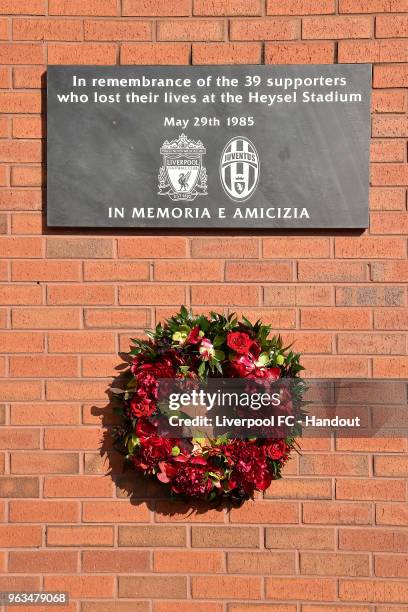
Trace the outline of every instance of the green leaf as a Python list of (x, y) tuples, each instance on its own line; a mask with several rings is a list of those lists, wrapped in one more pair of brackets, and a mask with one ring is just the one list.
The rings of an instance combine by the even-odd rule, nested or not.
[(206, 369), (206, 363), (204, 362), (202, 362), (199, 367), (198, 370), (198, 375), (201, 377), (203, 377), (205, 373)]
[(215, 359), (219, 361), (223, 361), (225, 358), (225, 354), (224, 352), (220, 350), (216, 350), (215, 353)]
[(226, 336), (224, 335), (218, 335), (214, 338), (213, 342), (213, 346), (216, 347), (221, 346), (225, 341), (226, 340)]

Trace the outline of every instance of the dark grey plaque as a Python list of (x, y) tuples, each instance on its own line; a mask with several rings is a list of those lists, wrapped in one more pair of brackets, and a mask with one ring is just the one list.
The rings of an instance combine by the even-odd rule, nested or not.
[(231, 228), (366, 228), (368, 222), (371, 65), (292, 65), (288, 66), (250, 66), (186, 67), (164, 66), (133, 67), (53, 66), (48, 69), (47, 169), (48, 183), (47, 217), (49, 226), (96, 227)]

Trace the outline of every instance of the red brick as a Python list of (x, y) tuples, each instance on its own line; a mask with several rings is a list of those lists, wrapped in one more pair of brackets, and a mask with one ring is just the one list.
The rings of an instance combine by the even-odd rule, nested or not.
[(44, 487), (44, 497), (67, 497), (71, 498), (84, 497), (111, 497), (113, 488), (112, 483), (108, 477), (96, 476), (84, 476), (49, 476), (45, 478)]
[(408, 577), (408, 560), (406, 557), (402, 557), (398, 555), (375, 555), (375, 576), (386, 577), (404, 578)]
[(47, 529), (47, 546), (113, 546), (113, 527), (107, 526), (100, 526), (96, 527), (90, 526), (52, 526)]
[(129, 522), (133, 523), (138, 522), (149, 522), (149, 511), (147, 507), (143, 505), (135, 505), (131, 504), (127, 501), (106, 501), (100, 502), (97, 501), (93, 502), (83, 502), (83, 521), (92, 523), (111, 522), (113, 518), (115, 522), (122, 523)]
[(42, 298), (42, 293), (41, 288), (36, 285), (0, 285), (0, 300), (3, 305), (13, 305), (19, 304), (23, 305), (30, 304), (34, 305), (41, 304)]
[(369, 13), (401, 11), (405, 9), (401, 7), (406, 5), (406, 0), (339, 0), (339, 11), (343, 13)]
[[(229, 604), (228, 609), (229, 612), (296, 612), (296, 605), (270, 604), (263, 604), (237, 603)], [(320, 612), (314, 609), (313, 608), (313, 612)], [(305, 609), (305, 606), (302, 607)]]
[[(41, 161), (41, 144), (39, 141), (25, 142), (21, 142), (14, 140), (12, 141), (0, 142), (0, 156), (3, 162), (19, 162), (23, 163), (32, 162), (37, 162)], [(33, 108), (32, 103), (34, 99), (37, 103), (37, 96), (33, 99), (31, 94), (20, 94), (0, 94), (0, 112), (15, 112), (19, 107), (19, 103), (15, 100), (25, 100), (27, 104), (27, 108), (31, 108), (31, 112), (36, 112)], [(19, 112), (30, 112), (26, 109)], [(13, 96), (19, 97), (17, 99)], [(2, 96), (8, 96), (5, 98)]]
[(41, 308), (14, 308), (12, 311), (12, 324), (13, 328), (26, 329), (72, 329), (79, 328), (80, 320), (80, 309), (60, 307), (62, 308), (43, 307)]
[(308, 601), (332, 601), (336, 599), (336, 582), (334, 579), (322, 578), (284, 578), (280, 577), (275, 579), (266, 577), (266, 598), (270, 599), (286, 601), (302, 599)]
[(348, 525), (361, 524), (369, 524), (371, 521), (371, 508), (369, 504), (355, 503), (327, 502), (322, 502), (308, 502), (303, 504), (303, 522), (313, 524), (344, 524)]
[(60, 592), (68, 592), (73, 599), (93, 598), (97, 597), (102, 599), (107, 598), (112, 598), (114, 595), (114, 576), (77, 576), (79, 575), (65, 576), (44, 576), (44, 589), (49, 591)]
[(152, 24), (148, 21), (140, 21), (122, 20), (93, 20), (84, 22), (84, 34), (85, 40), (116, 41), (126, 40), (129, 41), (144, 41), (152, 39)]
[(367, 378), (369, 370), (367, 357), (343, 359), (345, 357), (323, 357), (305, 356), (302, 363), (306, 370), (306, 378)]
[(26, 525), (28, 526), (16, 525), (0, 525), (0, 545), (6, 548), (8, 547), (12, 548), (29, 547), (40, 547), (42, 539), (42, 530), (40, 526)]
[(332, 304), (332, 292), (331, 288), (327, 286), (309, 285), (277, 285), (273, 286), (266, 286), (264, 289), (264, 304), (268, 306), (300, 306), (304, 305), (317, 306), (326, 306)]
[(307, 17), (303, 19), (302, 28), (302, 39), (331, 39), (364, 38), (371, 38), (373, 31), (373, 21), (371, 17), (361, 16), (325, 16), (321, 17)]
[(342, 354), (391, 354), (398, 355), (405, 352), (405, 339), (403, 335), (395, 334), (357, 334), (339, 334), (338, 339), (338, 352)]
[[(28, 190), (22, 189), (0, 190), (0, 210), (40, 210), (42, 206), (42, 195), (41, 191), (32, 189)], [(42, 240), (39, 238), (23, 238), (9, 237), (1, 239), (4, 245), (17, 245), (15, 248), (17, 253), (25, 253), (29, 256), (29, 244), (33, 248), (31, 257), (37, 257), (42, 255)], [(24, 254), (14, 256), (24, 257)], [(13, 256), (11, 251), (8, 256)], [(24, 246), (28, 247), (25, 250)]]
[(149, 0), (147, 3), (146, 0), (122, 0), (122, 15), (127, 16), (180, 16), (189, 16), (191, 8), (191, 0)]
[(287, 0), (283, 3), (279, 0), (267, 0), (267, 14), (273, 14), (282, 15), (282, 14), (291, 15), (328, 14), (332, 14), (336, 12), (335, 0)]
[[(386, 116), (378, 115), (373, 118), (373, 136), (382, 136), (389, 137), (394, 136), (399, 137), (408, 135), (408, 122), (406, 116)], [(405, 166), (395, 164), (393, 168), (394, 171), (403, 171)], [(373, 166), (372, 170), (379, 170), (384, 169), (384, 166)]]
[(257, 64), (261, 63), (262, 49), (260, 43), (232, 43), (193, 43), (193, 64)]
[(300, 459), (300, 474), (309, 475), (338, 476), (336, 475), (357, 476), (369, 476), (369, 467), (368, 458), (362, 455), (340, 454), (327, 453), (329, 454), (307, 455), (303, 455)]
[(397, 62), (403, 62), (408, 60), (408, 43), (404, 40), (372, 40), (368, 41), (339, 41), (339, 63)]
[(28, 362), (26, 356), (10, 357), (10, 375), (16, 378), (25, 377), (39, 377), (49, 378), (74, 377), (78, 375), (78, 359), (75, 357), (68, 357), (45, 355), (39, 355)]
[(327, 238), (313, 238), (295, 237), (285, 238), (278, 237), (274, 238), (267, 238), (263, 240), (263, 253), (264, 257), (284, 259), (282, 258), (315, 258), (330, 257), (330, 240)]
[(115, 300), (115, 294), (114, 287), (109, 285), (89, 285), (83, 284), (81, 285), (57, 285), (49, 286), (47, 292), (47, 301), (49, 305), (93, 305), (97, 304), (104, 305), (112, 305)]
[(249, 501), (239, 508), (233, 508), (230, 513), (230, 523), (250, 523), (265, 524), (272, 523), (277, 524), (294, 523), (298, 523), (299, 515), (298, 503), (288, 502), (258, 501)]
[(17, 234), (21, 235), (26, 234), (35, 234), (40, 235), (42, 232), (42, 217), (41, 213), (18, 213), (13, 215), (12, 214), (11, 225), (11, 230), (13, 234)]
[(192, 287), (192, 303), (199, 305), (227, 306), (230, 305), (236, 308), (240, 306), (257, 306), (259, 298), (258, 293), (258, 287), (251, 285), (224, 285), (217, 286), (216, 293), (213, 286), (208, 286), (198, 285)]
[(398, 378), (406, 378), (408, 374), (408, 357), (403, 357), (387, 358), (375, 358), (373, 361), (373, 376), (377, 376), (379, 378), (387, 378), (391, 377)]
[(231, 238), (227, 237), (222, 240), (215, 238), (193, 238), (191, 246), (192, 256), (204, 258), (236, 258), (245, 259), (258, 257), (259, 250), (258, 245), (258, 240), (254, 238)]
[(185, 303), (185, 289), (183, 286), (169, 285), (159, 285), (137, 285), (121, 286), (119, 289), (119, 303), (122, 305), (139, 305), (170, 304), (179, 305)]
[(45, 14), (46, 10), (46, 0), (24, 0), (24, 3), (17, 2), (14, 0), (2, 0), (0, 6), (0, 14), (14, 14), (37, 15), (41, 15)]
[(113, 352), (115, 347), (115, 339), (113, 334), (108, 332), (96, 332), (86, 331), (62, 332), (57, 331), (49, 333), (49, 351), (59, 353), (88, 353)]
[(115, 309), (107, 309), (99, 308), (97, 309), (85, 309), (84, 318), (85, 326), (89, 328), (120, 328), (145, 329), (149, 324), (150, 319), (149, 312), (145, 309), (139, 309), (135, 308), (123, 309), (119, 308)]
[(408, 477), (408, 456), (375, 456), (374, 459), (374, 472), (376, 476)]
[(132, 573), (137, 572), (149, 571), (150, 568), (149, 551), (130, 551), (110, 550), (108, 551), (84, 551), (82, 555), (82, 570), (85, 572), (94, 573), (98, 572), (123, 573), (128, 572)]
[(140, 237), (136, 238), (118, 238), (118, 258), (142, 259), (161, 258), (181, 258), (187, 256), (187, 242), (185, 238), (173, 237), (160, 237), (160, 241), (145, 237)]
[(335, 533), (333, 528), (319, 528), (300, 526), (302, 527), (281, 527), (277, 529), (273, 527), (267, 527), (266, 532), (265, 546), (269, 549), (301, 549), (299, 550), (309, 549), (330, 550), (334, 549), (335, 537)]
[[(46, 128), (42, 116), (31, 116), (13, 117), (13, 138), (34, 139), (40, 139), (45, 137)], [(42, 179), (42, 169), (29, 167), (23, 167), (25, 171), (32, 172), (37, 172), (37, 178), (36, 182), (40, 187), (44, 181), (38, 181), (38, 172), (40, 169), (40, 175)]]
[(69, 0), (69, 3), (65, 0), (49, 0), (49, 15), (94, 15), (99, 17), (108, 16), (113, 16), (117, 15), (117, 0)]
[(376, 19), (376, 37), (381, 38), (387, 38), (406, 37), (408, 34), (408, 15), (379, 15)]
[(48, 238), (46, 245), (46, 256), (50, 258), (75, 258), (104, 259), (113, 257), (113, 243), (112, 239), (96, 238)]
[(377, 139), (371, 142), (370, 153), (371, 162), (403, 162), (405, 159), (405, 144), (400, 140), (383, 140)]
[(218, 526), (216, 527), (192, 526), (192, 548), (259, 548), (259, 531), (257, 527), (236, 527)]
[(108, 281), (123, 280), (128, 281), (149, 280), (149, 267), (147, 263), (137, 262), (94, 262), (90, 261), (84, 263), (84, 281)]
[(105, 397), (107, 382), (101, 381), (93, 381), (71, 380), (57, 381), (49, 380), (46, 385), (46, 395), (48, 400), (66, 400), (71, 401), (94, 400), (100, 400)]
[(77, 20), (39, 19), (13, 19), (13, 40), (25, 40), (30, 41), (39, 40), (78, 41), (82, 40), (82, 23)]
[(7, 331), (3, 332), (0, 332), (0, 353), (16, 353), (27, 352), (27, 346), (29, 346), (32, 353), (41, 353), (44, 349), (44, 343), (43, 334), (36, 332), (24, 332)]
[(78, 502), (74, 501), (66, 501), (62, 502), (41, 500), (14, 500), (10, 502), (10, 521), (20, 523), (30, 522), (47, 523), (65, 523), (78, 522), (80, 514), (80, 510)]
[(254, 16), (261, 15), (261, 4), (259, 0), (194, 0), (194, 8), (193, 6), (194, 15), (225, 16)]
[(408, 87), (408, 64), (401, 64), (397, 65), (391, 64), (385, 64), (383, 65), (374, 66), (373, 77), (373, 86), (379, 88), (402, 87)]
[(334, 44), (330, 42), (312, 42), (308, 43), (304, 42), (282, 43), (265, 43), (265, 64), (329, 64), (334, 63)]
[(170, 556), (166, 550), (154, 552), (154, 562), (153, 566), (155, 572), (180, 573), (207, 573), (214, 574), (223, 571), (223, 556), (221, 552), (199, 551), (172, 551)]
[[(103, 607), (104, 612), (150, 612), (150, 602), (146, 601), (116, 601), (118, 600), (109, 602), (104, 600)], [(81, 602), (81, 612), (100, 612), (101, 608), (101, 601), (85, 601)], [(177, 608), (176, 612), (182, 612), (180, 608)], [(164, 602), (167, 607), (170, 602)], [(166, 608), (166, 612), (169, 612), (169, 608)], [(157, 605), (156, 607), (156, 612), (158, 611)], [(215, 612), (221, 612), (220, 610)]]
[(406, 581), (393, 581), (389, 580), (385, 581), (361, 580), (340, 580), (339, 585), (339, 596), (342, 601), (354, 601), (374, 603), (383, 603), (387, 602), (394, 603), (403, 603), (407, 601), (408, 597), (408, 585)]
[(363, 554), (320, 553), (302, 552), (300, 556), (300, 570), (302, 574), (318, 575), (345, 576), (369, 576), (370, 572), (369, 563), (369, 554)]
[(229, 576), (198, 576), (192, 578), (192, 594), (193, 598), (202, 599), (215, 599), (219, 598), (228, 599), (235, 598), (238, 592), (239, 596), (247, 600), (256, 599), (260, 599), (261, 587), (261, 577)]
[(0, 395), (3, 401), (27, 401), (41, 399), (42, 385), (41, 381), (29, 381), (25, 382), (14, 380), (16, 381), (0, 381)]
[(261, 18), (250, 20), (235, 20), (231, 21), (230, 30), (230, 40), (254, 41), (271, 40), (293, 40), (298, 38), (300, 33), (300, 21), (293, 19), (269, 19)]
[(45, 431), (44, 436), (44, 448), (49, 449), (64, 449), (68, 450), (79, 449), (97, 449), (100, 445), (102, 438), (102, 432), (99, 428), (85, 427), (81, 428), (73, 427), (72, 428), (67, 427), (63, 428), (50, 428)]
[(405, 235), (408, 231), (408, 213), (404, 212), (405, 213), (388, 213), (384, 214), (380, 213), (373, 213), (370, 220), (370, 232), (376, 234), (400, 234)]
[(255, 261), (226, 262), (226, 281), (241, 281), (246, 282), (250, 281), (283, 282), (287, 282), (293, 280), (293, 268), (291, 262), (279, 261), (268, 261), (264, 260), (260, 262)]
[(44, 261), (38, 262), (27, 260), (13, 262), (12, 267), (12, 281), (79, 281), (81, 277), (81, 267), (79, 262)]
[(376, 504), (376, 523), (379, 525), (402, 526), (408, 526), (408, 507), (405, 501), (404, 503), (382, 503)]
[[(406, 450), (406, 442), (404, 438), (365, 438), (361, 436), (354, 438), (346, 437), (336, 439), (336, 450), (342, 451), (373, 452), (402, 452)], [(377, 407), (375, 414), (377, 414), (378, 409)]]
[(364, 282), (367, 278), (368, 266), (364, 263), (357, 262), (329, 261), (326, 260), (318, 262), (308, 261), (300, 261), (298, 264), (298, 280), (302, 282)]
[(397, 330), (408, 329), (408, 309), (395, 309), (391, 311), (388, 309), (379, 309), (375, 311), (375, 327), (379, 329)]
[(336, 484), (336, 498), (338, 499), (392, 501), (401, 501), (405, 500), (406, 494), (406, 482), (403, 480), (379, 479), (381, 480), (365, 479), (339, 479)]
[(185, 546), (186, 542), (186, 531), (184, 526), (173, 527), (169, 532), (168, 526), (155, 526), (120, 526), (119, 531), (118, 542), (119, 546), (125, 546), (138, 547), (136, 546), (147, 547), (164, 546), (168, 547), (177, 546)]
[(371, 314), (369, 309), (357, 308), (302, 308), (301, 313), (301, 326), (305, 329), (368, 329), (372, 327), (371, 322)]
[[(43, 183), (42, 176), (42, 172), (40, 167), (32, 166), (13, 166), (11, 170), (11, 186), (20, 186), (41, 187)], [(23, 233), (22, 229), (19, 225), (19, 222), (27, 222), (25, 234), (36, 233), (41, 233), (42, 226), (41, 221), (41, 215), (37, 213), (34, 215), (17, 216), (13, 218), (14, 224), (13, 233)], [(31, 218), (34, 217), (36, 222), (34, 224)]]
[(34, 474), (57, 473), (77, 473), (79, 465), (78, 459), (78, 455), (73, 453), (29, 453), (25, 452), (23, 453), (12, 453), (11, 458), (11, 473), (18, 474)]
[[(40, 433), (38, 429), (24, 429), (16, 427), (17, 428), (2, 428), (0, 431), (0, 447), (9, 450), (22, 450), (39, 448), (40, 437), (39, 436)], [(2, 396), (5, 401), (7, 396)]]
[(78, 561), (78, 552), (63, 551), (41, 551), (29, 552), (11, 551), (9, 554), (9, 571), (19, 573), (19, 572), (28, 574), (32, 573), (76, 572)]
[(331, 499), (332, 495), (331, 490), (331, 481), (328, 479), (308, 478), (288, 478), (280, 480), (273, 481), (266, 493), (266, 498), (283, 499)]
[(154, 279), (158, 281), (221, 281), (223, 278), (223, 267), (221, 262), (205, 260), (201, 261), (159, 261), (154, 264)]
[(82, 64), (107, 65), (116, 64), (117, 58), (117, 45), (106, 43), (87, 43), (77, 44), (71, 43), (48, 43), (48, 62), (51, 64)]
[(157, 39), (160, 41), (220, 41), (224, 39), (224, 22), (222, 21), (199, 19), (201, 20), (167, 20), (158, 22), (157, 27)]
[(42, 44), (30, 43), (0, 43), (0, 63), (5, 64), (31, 64), (29, 63), (43, 64), (45, 57), (45, 49)]
[(407, 105), (407, 101), (406, 92), (402, 91), (389, 91), (383, 90), (385, 91), (372, 91), (372, 111), (376, 113), (399, 113), (405, 112)]
[(168, 599), (185, 598), (187, 594), (187, 578), (180, 576), (147, 576), (119, 576), (119, 598), (146, 598), (161, 599), (159, 598)]
[(263, 574), (286, 575), (295, 573), (295, 555), (291, 552), (269, 552), (227, 552), (227, 560), (228, 572), (236, 574)]
[(364, 236), (362, 237), (348, 237), (335, 239), (335, 249), (336, 257), (343, 258), (361, 258), (378, 259), (382, 258), (387, 259), (405, 258), (406, 254), (404, 240), (397, 238), (390, 238), (382, 239), (378, 237)]
[(132, 65), (136, 64), (145, 65), (166, 65), (170, 64), (175, 65), (184, 65), (190, 63), (190, 44), (186, 43), (125, 43), (121, 45), (120, 58), (120, 63), (125, 65), (129, 64)]
[(195, 506), (195, 512), (191, 513), (191, 507), (187, 502), (172, 500), (162, 500), (157, 502), (155, 509), (155, 522), (162, 523), (224, 523), (224, 517), (225, 513), (222, 508), (209, 508), (207, 504), (199, 504)]
[(39, 497), (39, 483), (38, 478), (30, 477), (0, 476), (0, 497), (7, 498), (26, 498)]
[(21, 88), (36, 89), (45, 88), (45, 80), (46, 70), (44, 66), (18, 66), (13, 69), (13, 84), (14, 88)]
[(399, 262), (375, 262), (371, 264), (371, 270), (372, 280), (375, 282), (403, 282), (408, 280), (408, 263), (404, 261)]

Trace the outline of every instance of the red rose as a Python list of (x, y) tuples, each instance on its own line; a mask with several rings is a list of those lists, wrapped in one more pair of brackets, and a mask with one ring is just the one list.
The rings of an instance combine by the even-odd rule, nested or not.
[(227, 335), (227, 346), (233, 350), (237, 353), (243, 355), (248, 355), (249, 352), (253, 343), (253, 341), (247, 333), (241, 332), (229, 332)]
[(186, 344), (197, 344), (201, 339), (200, 335), (200, 330), (199, 326), (197, 326), (192, 329), (188, 335), (186, 340)]

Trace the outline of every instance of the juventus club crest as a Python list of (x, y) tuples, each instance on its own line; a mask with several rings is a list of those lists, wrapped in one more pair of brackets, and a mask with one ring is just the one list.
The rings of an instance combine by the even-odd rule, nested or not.
[(185, 134), (181, 134), (178, 139), (170, 141), (166, 140), (160, 150), (163, 157), (163, 164), (159, 171), (159, 188), (158, 195), (167, 195), (172, 201), (193, 201), (198, 195), (207, 195), (207, 176), (206, 169), (203, 165), (203, 156), (207, 152), (201, 141), (197, 141), (189, 140)]
[(225, 192), (231, 200), (238, 202), (243, 202), (249, 199), (253, 194), (257, 188), (259, 177), (259, 169), (260, 165), (258, 153), (253, 143), (245, 137), (234, 137), (226, 145), (222, 153), (220, 163), (220, 174), (221, 182)]

